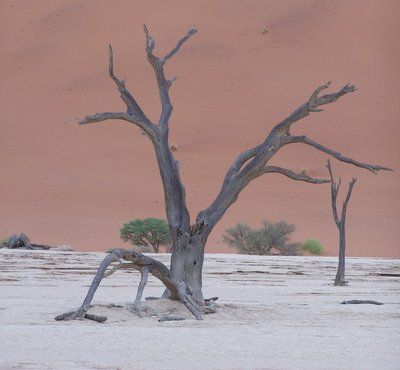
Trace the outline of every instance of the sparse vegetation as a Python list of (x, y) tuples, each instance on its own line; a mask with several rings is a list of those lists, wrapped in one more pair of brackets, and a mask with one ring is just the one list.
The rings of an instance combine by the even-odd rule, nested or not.
[(300, 245), (299, 243), (288, 243), (291, 235), (295, 230), (295, 226), (288, 224), (284, 221), (273, 223), (262, 221), (262, 227), (258, 229), (252, 229), (247, 225), (239, 223), (234, 227), (226, 230), (226, 233), (223, 238), (224, 242), (230, 246), (236, 248), (241, 254), (264, 255), (271, 255), (275, 254), (284, 255), (299, 255)]
[(129, 241), (134, 245), (136, 250), (140, 252), (151, 252), (160, 253), (160, 246), (164, 246), (167, 252), (171, 252), (171, 241), (169, 229), (167, 224), (164, 220), (155, 218), (147, 218), (145, 219), (137, 219), (123, 225), (123, 226), (120, 230), (121, 239), (125, 241)]
[(301, 246), (301, 249), (315, 255), (320, 255), (323, 251), (323, 247), (321, 243), (317, 240), (313, 239), (308, 239), (310, 240), (306, 240)]
[(6, 239), (1, 239), (0, 242), (0, 248), (3, 248), (9, 240), (9, 238), (4, 238)]

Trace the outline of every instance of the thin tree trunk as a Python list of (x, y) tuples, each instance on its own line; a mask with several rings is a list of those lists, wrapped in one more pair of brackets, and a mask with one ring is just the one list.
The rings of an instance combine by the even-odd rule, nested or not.
[(327, 165), (331, 181), (331, 201), (334, 220), (338, 228), (339, 232), (339, 257), (338, 268), (334, 284), (336, 286), (341, 286), (346, 285), (345, 276), (345, 262), (346, 236), (345, 232), (346, 216), (347, 208), (352, 192), (354, 186), (357, 180), (356, 178), (353, 178), (349, 185), (346, 197), (343, 203), (340, 219), (338, 215), (337, 204), (337, 198), (339, 191), (341, 183), (341, 179), (339, 179), (338, 185), (334, 180), (332, 170), (329, 159), (328, 158)]
[(339, 230), (339, 258), (337, 274), (336, 274), (334, 286), (341, 286), (346, 284), (345, 277), (345, 253), (346, 253), (345, 249), (346, 245), (345, 234), (345, 223), (341, 223)]

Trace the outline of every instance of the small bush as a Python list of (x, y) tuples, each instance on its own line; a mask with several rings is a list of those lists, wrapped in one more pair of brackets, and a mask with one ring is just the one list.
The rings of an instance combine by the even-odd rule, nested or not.
[(318, 255), (322, 253), (323, 251), (323, 247), (319, 241), (317, 240), (310, 239), (308, 240), (307, 240), (302, 244), (301, 249), (304, 251), (306, 251), (312, 254)]
[(223, 238), (223, 241), (230, 246), (236, 248), (241, 254), (262, 255), (270, 255), (274, 254), (287, 255), (299, 255), (300, 244), (296, 243), (288, 243), (291, 235), (295, 231), (295, 226), (283, 222), (271, 223), (264, 221), (261, 228), (257, 229), (252, 229), (248, 226), (244, 224), (238, 224), (234, 227), (226, 230), (226, 233)]
[(8, 244), (9, 238), (5, 238), (7, 239), (0, 240), (0, 248), (6, 247), (7, 242)]

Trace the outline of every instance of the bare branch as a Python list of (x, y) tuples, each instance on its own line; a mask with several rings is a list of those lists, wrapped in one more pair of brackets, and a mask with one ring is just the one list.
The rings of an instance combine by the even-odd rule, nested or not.
[(293, 180), (302, 181), (310, 183), (317, 184), (329, 183), (330, 181), (331, 180), (323, 179), (318, 179), (310, 177), (310, 176), (299, 174), (285, 168), (280, 167), (276, 166), (265, 166), (261, 174), (270, 173), (279, 173), (284, 175)]
[(135, 301), (133, 307), (136, 312), (140, 315), (141, 315), (141, 303), (140, 303), (143, 292), (148, 279), (149, 271), (149, 267), (145, 267), (141, 269), (141, 279), (139, 284), (137, 293)]
[(331, 199), (333, 214), (335, 222), (339, 227), (341, 221), (339, 219), (337, 209), (337, 197), (340, 185), (340, 179), (339, 180), (339, 185), (337, 186), (336, 187), (336, 182), (334, 181), (333, 174), (330, 162), (329, 158), (327, 161), (327, 167), (329, 172), (331, 185)]
[(343, 203), (342, 210), (342, 221), (346, 216), (346, 214), (347, 206), (351, 196), (353, 188), (357, 180), (357, 178), (353, 178), (351, 182), (349, 184), (348, 191), (345, 199)]
[(306, 144), (315, 148), (320, 151), (325, 153), (335, 158), (340, 161), (351, 164), (358, 167), (366, 169), (375, 174), (380, 170), (394, 171), (390, 168), (378, 165), (373, 165), (360, 162), (348, 157), (343, 156), (342, 154), (326, 147), (310, 139), (306, 136), (288, 136), (283, 139), (284, 145), (294, 143), (301, 143)]
[(231, 167), (231, 171), (238, 173), (245, 163), (256, 155), (261, 149), (263, 145), (262, 144), (255, 147), (245, 151), (241, 153), (232, 165)]
[(126, 120), (130, 117), (127, 113), (123, 112), (102, 112), (100, 113), (96, 113), (92, 115), (87, 116), (81, 119), (77, 118), (77, 122), (78, 121), (80, 125), (99, 122), (112, 119)]
[(159, 121), (159, 125), (167, 127), (169, 119), (172, 113), (173, 107), (170, 101), (169, 93), (169, 89), (176, 78), (169, 80), (165, 79), (164, 69), (164, 65), (167, 60), (177, 53), (180, 48), (191, 36), (197, 32), (197, 28), (190, 28), (186, 36), (179, 40), (176, 46), (164, 57), (160, 58), (155, 56), (153, 52), (155, 44), (154, 39), (150, 35), (146, 25), (144, 25), (144, 30), (146, 37), (146, 50), (148, 61), (152, 65), (157, 81), (159, 92), (162, 109), (161, 115)]
[(198, 32), (197, 28), (193, 27), (191, 27), (188, 31), (188, 32), (177, 44), (168, 54), (161, 59), (162, 64), (166, 64), (164, 63), (170, 58), (177, 53), (181, 46), (193, 35)]
[(113, 52), (112, 47), (113, 46), (109, 45), (109, 74), (112, 79), (116, 84), (122, 100), (124, 101), (127, 107), (127, 111), (130, 115), (134, 117), (135, 121), (141, 122), (144, 124), (151, 125), (151, 121), (147, 117), (142, 110), (139, 105), (131, 94), (127, 89), (123, 80), (118, 79), (114, 74), (113, 67)]
[(96, 113), (92, 115), (87, 116), (83, 118), (77, 118), (78, 123), (81, 125), (92, 123), (102, 122), (108, 120), (123, 120), (132, 123), (136, 125), (146, 132), (150, 138), (153, 138), (155, 134), (155, 126), (151, 123), (149, 124), (136, 120), (133, 116), (128, 113), (124, 112), (99, 112), (101, 113)]
[(146, 24), (143, 25), (143, 26), (146, 37), (146, 50), (147, 54), (152, 54), (153, 51), (155, 46), (155, 42), (154, 40), (149, 34)]
[(309, 102), (310, 107), (314, 107), (316, 102), (317, 96), (318, 98), (319, 93), (325, 89), (327, 89), (331, 84), (331, 82), (330, 81), (325, 84), (320, 86), (315, 89), (310, 98), (308, 104)]
[(355, 92), (357, 89), (354, 85), (346, 84), (342, 89), (335, 93), (324, 95), (320, 97), (316, 97), (313, 103), (313, 107), (314, 107), (330, 103), (332, 103), (338, 100), (338, 98), (350, 92)]
[(133, 268), (137, 268), (137, 266), (133, 263), (120, 263), (120, 264), (113, 266), (113, 268), (109, 270), (104, 273), (103, 278), (109, 277), (111, 275), (118, 270), (123, 269)]
[(297, 121), (307, 116), (311, 112), (320, 112), (323, 110), (318, 108), (319, 106), (325, 104), (332, 103), (338, 100), (338, 98), (350, 92), (356, 91), (355, 86), (347, 84), (342, 89), (335, 93), (325, 95), (318, 97), (319, 94), (330, 86), (331, 82), (329, 82), (316, 88), (309, 98), (308, 102), (304, 103), (285, 119), (278, 124), (274, 127), (273, 131), (278, 132), (282, 134), (288, 134), (290, 129), (291, 125)]

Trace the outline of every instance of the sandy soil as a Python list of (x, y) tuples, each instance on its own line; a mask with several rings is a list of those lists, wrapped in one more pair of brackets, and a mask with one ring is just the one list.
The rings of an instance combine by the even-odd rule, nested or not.
[[(399, 277), (377, 276), (381, 273), (400, 273), (399, 260), (387, 259), (347, 258), (347, 268), (350, 285), (346, 287), (334, 287), (332, 283), (336, 267), (336, 260), (332, 258), (296, 257), (265, 257), (208, 254), (205, 261), (204, 290), (206, 296), (219, 296), (217, 313), (205, 316), (204, 321), (196, 321), (177, 303), (168, 304), (164, 301), (149, 301), (143, 305), (155, 315), (140, 319), (128, 309), (134, 298), (139, 276), (138, 272), (118, 271), (102, 283), (94, 299), (90, 312), (109, 316), (104, 325), (91, 321), (55, 322), (52, 317), (78, 307), (104, 254), (0, 250), (0, 353), (0, 369), (203, 369), (276, 369), (333, 370), (354, 369), (373, 370), (398, 369), (400, 354), (398, 346), (400, 338), (400, 298), (398, 291)], [(144, 295), (159, 296), (164, 289), (157, 279), (151, 278)], [(341, 305), (342, 300), (367, 299), (380, 301), (385, 305)], [(163, 314), (187, 316), (186, 321), (158, 322), (157, 316)], [(169, 256), (162, 255), (160, 260), (167, 261)]]
[[(69, 244), (80, 250), (104, 250), (120, 244), (119, 227), (130, 219), (152, 216), (164, 217), (163, 194), (151, 146), (139, 130), (121, 122), (79, 127), (74, 118), (100, 111), (124, 109), (114, 85), (107, 75), (107, 45), (113, 43), (116, 72), (127, 84), (150, 117), (157, 119), (160, 110), (154, 78), (145, 58), (142, 24), (146, 22), (157, 42), (157, 52), (165, 54), (192, 24), (199, 28), (199, 32), (166, 68), (169, 76), (180, 76), (170, 93), (175, 109), (171, 124), (171, 142), (179, 147), (175, 155), (180, 161), (192, 215), (209, 205), (218, 192), (225, 170), (238, 153), (261, 142), (270, 128), (305, 101), (316, 86), (332, 79), (334, 90), (349, 82), (356, 84), (360, 90), (297, 124), (295, 130), (358, 160), (388, 165), (397, 171), (376, 175), (334, 162), (334, 169), (345, 185), (354, 175), (358, 178), (348, 216), (348, 255), (399, 256), (400, 183), (398, 139), (400, 135), (398, 98), (400, 54), (398, 45), (400, 6), (397, 0), (330, 1), (324, 0), (213, 1), (207, 0), (184, 2), (178, 0), (162, 1), (99, 0), (95, 3), (82, 0), (49, 0), (33, 1), (1, 0), (0, 5), (0, 100), (2, 114), (0, 130), (0, 238), (23, 231), (39, 244)], [(329, 254), (337, 254), (337, 232), (331, 216), (329, 187), (298, 183), (276, 175), (269, 175), (250, 184), (211, 236), (207, 251), (227, 251), (221, 240), (224, 230), (240, 221), (255, 226), (262, 220), (285, 220), (297, 226), (296, 242), (312, 237), (320, 240)], [(298, 171), (305, 168), (313, 176), (326, 176), (326, 156), (299, 145), (279, 153), (274, 162)]]

